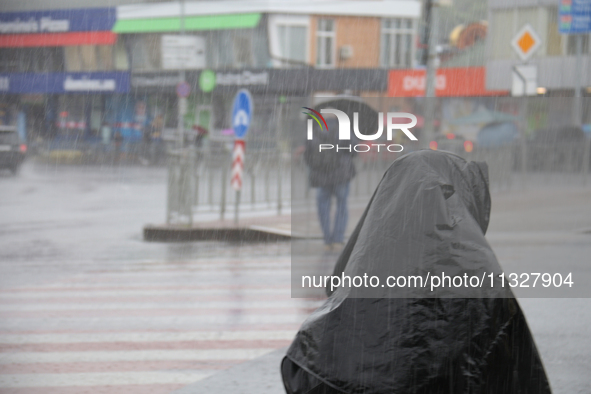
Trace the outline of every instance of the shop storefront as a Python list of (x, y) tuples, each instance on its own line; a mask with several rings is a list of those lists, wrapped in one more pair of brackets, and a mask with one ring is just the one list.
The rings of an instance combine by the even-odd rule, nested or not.
[(101, 123), (118, 117), (120, 96), (129, 91), (129, 74), (125, 72), (110, 72), (64, 73), (30, 74), (26, 73), (18, 74), (0, 74), (0, 80), (3, 86), (4, 100), (17, 105), (27, 118), (27, 130), (29, 139), (39, 137), (46, 139), (62, 138), (67, 139), (87, 139), (98, 138)]
[(110, 116), (114, 121), (119, 115), (112, 109), (120, 106), (121, 96), (129, 92), (129, 63), (125, 48), (112, 31), (116, 21), (116, 8), (89, 8), (85, 9), (0, 13), (0, 105), (16, 107), (16, 111), (24, 120), (24, 131), (28, 140), (82, 139), (87, 140), (98, 139), (100, 126)]
[[(297, 107), (317, 93), (329, 95), (347, 94), (352, 95), (368, 92), (382, 95), (387, 91), (388, 71), (381, 69), (340, 69), (322, 70), (311, 68), (293, 69), (202, 70), (186, 72), (186, 78), (191, 87), (185, 123), (185, 130), (208, 129), (211, 138), (230, 138), (232, 134), (232, 126), (230, 120), (231, 107), (234, 96), (239, 89), (248, 89), (254, 98), (255, 113), (249, 134), (252, 144), (264, 145), (269, 141), (277, 141), (277, 132), (287, 137), (291, 134), (289, 117), (298, 116), (300, 112)], [(159, 116), (163, 118), (165, 133), (173, 134), (177, 131), (178, 111), (178, 100), (175, 93), (176, 86), (179, 82), (178, 73), (170, 72), (133, 74), (131, 78), (131, 86), (134, 98), (147, 104), (147, 114), (151, 120)], [(278, 130), (279, 123), (283, 125), (284, 130)]]

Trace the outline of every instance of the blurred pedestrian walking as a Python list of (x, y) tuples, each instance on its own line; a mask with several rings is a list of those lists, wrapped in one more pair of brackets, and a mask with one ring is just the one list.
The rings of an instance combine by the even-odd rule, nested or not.
[[(317, 189), (317, 208), (320, 225), (323, 233), (325, 248), (329, 250), (343, 245), (348, 218), (348, 208), (347, 204), (349, 192), (349, 184), (356, 174), (353, 160), (355, 153), (348, 144), (346, 149), (337, 149), (339, 144), (338, 133), (339, 127), (337, 119), (327, 119), (327, 129), (314, 127), (313, 139), (306, 142), (306, 148), (304, 154), (304, 159), (309, 168), (309, 178), (310, 186)], [(336, 211), (333, 224), (331, 222), (331, 205), (333, 196), (336, 200)], [(324, 148), (329, 145), (333, 145), (332, 149)], [(321, 151), (321, 143), (324, 147)]]

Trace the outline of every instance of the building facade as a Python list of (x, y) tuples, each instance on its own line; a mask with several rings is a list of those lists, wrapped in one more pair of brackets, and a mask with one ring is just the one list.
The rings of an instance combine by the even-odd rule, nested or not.
[(551, 94), (568, 95), (572, 96), (577, 82), (577, 78), (581, 78), (580, 82), (589, 94), (591, 90), (591, 59), (590, 34), (584, 34), (582, 41), (582, 61), (580, 74), (576, 72), (576, 40), (575, 35), (559, 34), (559, 0), (489, 0), (489, 32), (487, 36), (487, 76), (486, 80), (487, 88), (493, 90), (510, 90), (512, 86), (512, 71), (513, 67), (524, 63), (512, 47), (511, 42), (520, 29), (527, 24), (531, 26), (540, 38), (541, 44), (527, 63), (537, 66), (537, 84), (541, 92), (547, 92)]
[(276, 1), (266, 2), (153, 2), (125, 4), (110, 8), (77, 8), (75, 1), (69, 10), (19, 10), (0, 13), (0, 105), (25, 117), (28, 138), (100, 141), (100, 125), (107, 123), (129, 141), (140, 141), (148, 128), (158, 125), (164, 133), (178, 129), (178, 99), (175, 91), (182, 69), (191, 88), (185, 120), (185, 129), (203, 127), (220, 136), (230, 129), (229, 116), (231, 99), (240, 88), (247, 88), (252, 92), (257, 110), (253, 135), (272, 133), (278, 105), (289, 105), (289, 97), (343, 94), (385, 95), (388, 90), (388, 69), (415, 67), (418, 22), (421, 11), (420, 2), (415, 0), (393, 0), (389, 1), (295, 2)]

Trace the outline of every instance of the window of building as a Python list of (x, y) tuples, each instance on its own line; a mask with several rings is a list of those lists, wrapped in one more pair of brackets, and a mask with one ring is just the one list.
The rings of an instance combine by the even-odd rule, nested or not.
[(125, 52), (121, 53), (122, 44), (117, 44), (117, 46), (107, 45), (92, 45), (68, 46), (63, 48), (66, 71), (108, 71), (116, 69), (128, 70), (127, 56)]
[(316, 45), (316, 67), (335, 67), (335, 22), (331, 19), (319, 19), (318, 21), (316, 33), (317, 38)]
[(283, 59), (287, 59), (302, 62), (306, 62), (306, 38), (307, 28), (303, 26), (278, 25), (279, 47), (279, 56)]
[(272, 64), (279, 67), (283, 65), (287, 67), (301, 65), (309, 62), (308, 32), (310, 20), (309, 16), (281, 15), (273, 15), (269, 17), (269, 41), (271, 50)]
[(382, 21), (381, 42), (381, 61), (382, 67), (389, 68), (407, 68), (412, 67), (412, 63), (414, 56), (413, 38), (415, 29), (413, 19), (405, 18), (394, 18), (392, 19), (385, 19)]

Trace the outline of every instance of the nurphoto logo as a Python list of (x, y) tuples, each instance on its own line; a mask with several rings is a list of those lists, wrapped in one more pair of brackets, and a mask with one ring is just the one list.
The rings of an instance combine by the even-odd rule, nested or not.
[[(313, 140), (313, 126), (314, 120), (323, 132), (326, 127), (326, 132), (331, 132), (322, 114), (331, 114), (336, 116), (338, 121), (338, 137), (339, 141), (351, 141), (351, 124), (349, 116), (344, 112), (333, 108), (327, 109), (321, 109), (320, 113), (312, 108), (303, 107), (311, 112), (302, 112), (311, 117), (307, 122), (307, 140)], [(409, 129), (413, 128), (417, 124), (417, 120), (416, 116), (410, 113), (400, 112), (388, 112), (386, 118), (386, 140), (392, 141), (395, 130), (401, 130), (411, 141), (418, 141)], [(338, 151), (343, 150), (359, 152), (367, 152), (375, 148), (379, 153), (381, 148), (385, 148), (388, 152), (402, 152), (403, 146), (399, 144), (364, 144), (362, 143), (345, 145), (337, 144), (319, 144), (319, 151), (332, 150)], [(378, 130), (373, 134), (363, 134), (359, 129), (359, 117), (358, 112), (354, 112), (353, 129), (353, 133), (357, 140), (366, 141), (375, 141), (382, 137), (384, 129), (384, 116), (382, 112), (378, 113)], [(407, 123), (397, 123), (405, 119), (411, 120)]]

